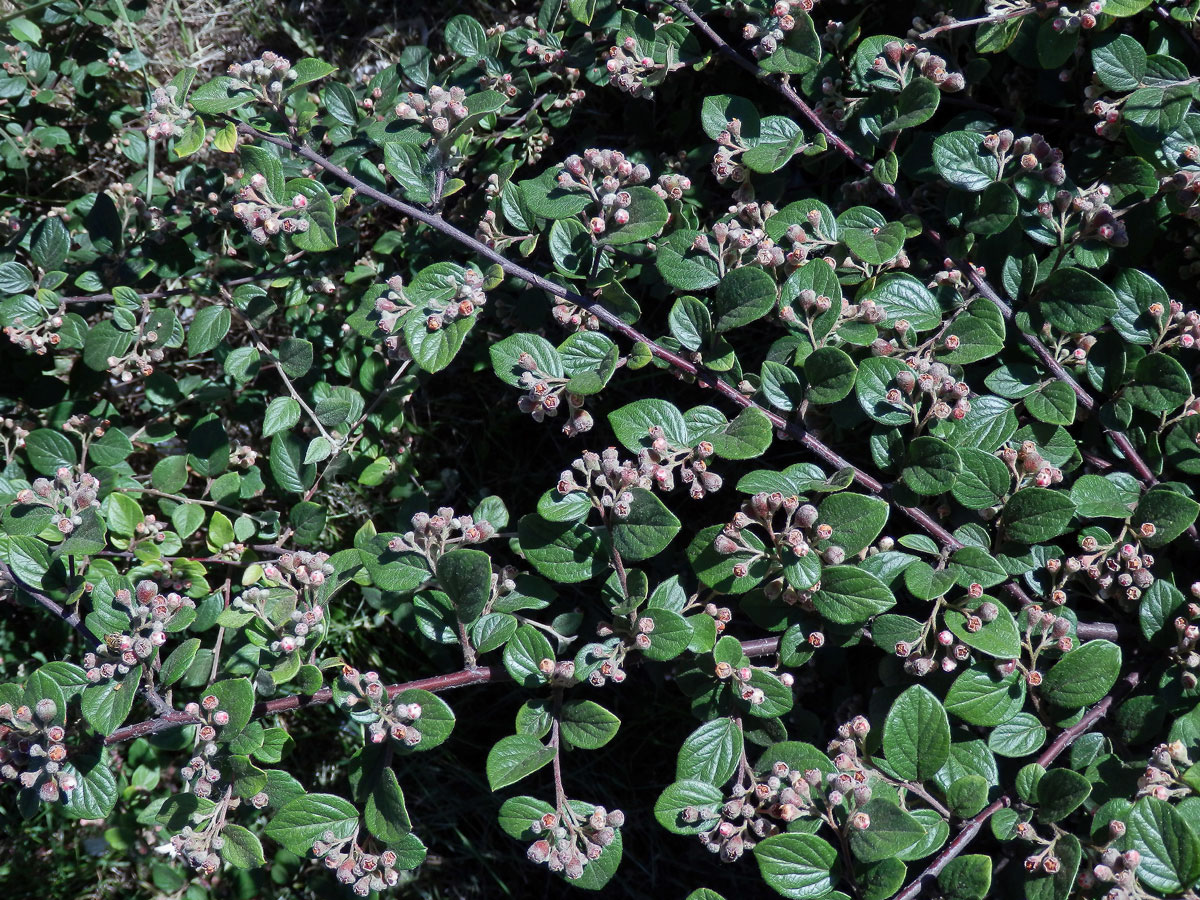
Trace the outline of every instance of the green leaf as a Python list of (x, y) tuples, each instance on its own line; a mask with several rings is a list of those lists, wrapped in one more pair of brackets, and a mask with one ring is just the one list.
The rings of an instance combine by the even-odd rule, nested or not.
[[(720, 789), (706, 781), (682, 780), (668, 785), (659, 796), (654, 807), (655, 818), (663, 828), (675, 834), (692, 835), (710, 829), (724, 801), (724, 794)], [(683, 813), (689, 806), (711, 814), (708, 821), (702, 819), (698, 822), (691, 823), (684, 820)]]
[(527, 371), (519, 361), (523, 354), (528, 354), (540, 373), (546, 376), (561, 378), (564, 374), (562, 360), (558, 352), (551, 343), (539, 335), (526, 333), (516, 333), (490, 346), (489, 351), (494, 371), (498, 378), (513, 387), (523, 387), (520, 376)]
[(959, 454), (953, 447), (940, 439), (922, 435), (908, 444), (901, 477), (905, 485), (918, 494), (928, 496), (944, 493), (952, 488), (963, 466)]
[(1147, 54), (1139, 42), (1131, 36), (1123, 34), (1111, 36), (1092, 49), (1092, 60), (1095, 73), (1102, 83), (1113, 90), (1123, 92), (1131, 91), (1140, 86), (1147, 70)]
[(811, 71), (821, 63), (821, 45), (811, 18), (806, 12), (798, 11), (794, 14), (795, 24), (791, 31), (787, 32), (773, 53), (760, 59), (758, 64), (762, 71), (800, 75)]
[(540, 740), (528, 735), (512, 735), (503, 738), (495, 744), (489, 752), (486, 763), (486, 774), (490, 788), (493, 792), (516, 782), (538, 770), (553, 760), (557, 752), (555, 748), (544, 746)]
[(828, 524), (834, 530), (830, 539), (817, 543), (817, 549), (823, 551), (829, 546), (837, 546), (843, 549), (848, 558), (857, 554), (871, 545), (882, 531), (889, 517), (890, 508), (886, 501), (865, 495), (845, 491), (828, 495), (819, 505), (817, 525)]
[(207, 694), (217, 697), (219, 704), (217, 708), (228, 713), (229, 719), (222, 732), (226, 736), (232, 736), (241, 731), (251, 719), (254, 707), (254, 688), (249, 678), (233, 678), (219, 681), (209, 687)]
[(1077, 398), (1073, 389), (1065, 382), (1053, 381), (1047, 383), (1039, 390), (1024, 398), (1026, 408), (1033, 417), (1045, 423), (1067, 426), (1073, 424), (1075, 419)]
[(270, 437), (290, 429), (299, 421), (301, 410), (299, 402), (289, 396), (282, 396), (272, 399), (265, 410), (263, 422), (263, 437)]
[(758, 843), (753, 851), (763, 878), (770, 887), (783, 896), (795, 900), (814, 900), (829, 895), (834, 885), (834, 872), (837, 860), (837, 851), (826, 841), (813, 835), (800, 833), (786, 833), (772, 836)]
[(773, 434), (773, 426), (762, 410), (748, 406), (731, 421), (712, 428), (689, 433), (689, 442), (693, 445), (705, 440), (711, 443), (716, 456), (730, 460), (743, 460), (761, 456), (770, 446)]
[(885, 317), (883, 323), (892, 328), (898, 320), (907, 321), (913, 330), (925, 331), (940, 327), (942, 323), (942, 311), (933, 293), (919, 280), (910, 275), (902, 273), (888, 273), (880, 277), (871, 289), (858, 295), (857, 300), (860, 304), (865, 300), (870, 300), (880, 307)]
[(875, 862), (904, 853), (920, 841), (925, 835), (925, 828), (907, 812), (882, 797), (875, 797), (858, 809), (870, 816), (870, 825), (866, 830), (851, 829), (849, 837), (850, 848), (856, 858), (867, 863)]
[(895, 599), (888, 587), (876, 577), (854, 566), (827, 566), (822, 570), (821, 588), (812, 598), (813, 605), (822, 616), (832, 622), (843, 625), (854, 625), (863, 623), (872, 616), (886, 611), (895, 604)]
[(304, 445), (298, 438), (290, 434), (276, 433), (272, 440), (269, 453), (269, 464), (271, 473), (279, 487), (290, 493), (303, 494), (314, 481), (316, 476), (316, 466), (304, 460)]
[(1186, 371), (1178, 361), (1165, 354), (1156, 352), (1143, 357), (1138, 363), (1134, 371), (1134, 381), (1124, 392), (1125, 398), (1137, 408), (1154, 413), (1168, 413), (1177, 409), (1191, 398), (1191, 381)]
[(1029, 544), (1041, 543), (1052, 539), (1066, 532), (1077, 507), (1067, 492), (1035, 487), (1027, 487), (1015, 493), (1004, 507), (1003, 516), (1005, 532), (1010, 539)]
[(650, 446), (649, 427), (656, 426), (663, 428), (667, 440), (677, 447), (690, 447), (687, 424), (681, 412), (672, 404), (664, 400), (649, 398), (636, 401), (611, 412), (608, 418), (617, 439), (629, 450), (637, 452)]
[(808, 398), (811, 402), (819, 404), (830, 404), (841, 400), (852, 392), (857, 372), (857, 367), (853, 359), (841, 349), (834, 347), (821, 347), (810, 354), (804, 362), (804, 372), (809, 384)]
[(187, 344), (189, 356), (199, 356), (212, 350), (222, 342), (230, 329), (232, 318), (229, 308), (222, 306), (206, 306), (197, 311), (188, 330)]
[(919, 685), (913, 685), (898, 696), (888, 714), (884, 726), (882, 746), (889, 765), (900, 778), (911, 781), (922, 781), (932, 778), (949, 758), (950, 733), (947, 715), (941, 703), (930, 691)]
[(591, 700), (569, 700), (564, 702), (560, 712), (560, 728), (562, 737), (569, 745), (577, 748), (593, 750), (603, 747), (617, 734), (620, 724), (619, 718), (603, 707)]
[(635, 186), (626, 188), (632, 200), (626, 210), (630, 216), (626, 224), (612, 228), (603, 234), (603, 243), (612, 246), (621, 246), (647, 240), (660, 233), (669, 219), (669, 213), (666, 205), (662, 199), (646, 186)]
[(974, 816), (988, 804), (989, 785), (987, 780), (982, 776), (974, 774), (969, 774), (957, 778), (946, 791), (947, 804), (954, 815), (964, 818)]
[(523, 517), (517, 525), (521, 550), (532, 565), (543, 575), (556, 581), (570, 583), (584, 581), (603, 573), (608, 567), (607, 534), (601, 530), (594, 530), (580, 523), (551, 522), (534, 513)]
[(456, 54), (469, 60), (478, 61), (489, 55), (488, 41), (484, 27), (474, 18), (468, 15), (456, 15), (447, 22), (444, 31), (444, 40), (447, 47)]
[(1193, 885), (1200, 876), (1200, 842), (1179, 811), (1166, 802), (1152, 797), (1142, 797), (1135, 804), (1127, 822), (1129, 846), (1141, 853), (1141, 861), (1136, 871), (1138, 879), (1149, 888), (1167, 894), (1178, 892)]
[(265, 865), (265, 858), (262, 845), (257, 836), (244, 827), (236, 824), (226, 824), (220, 832), (225, 844), (220, 849), (221, 857), (233, 867), (243, 869), (255, 868)]
[(1153, 533), (1142, 537), (1143, 546), (1156, 548), (1167, 545), (1181, 535), (1195, 521), (1200, 511), (1200, 504), (1165, 486), (1156, 486), (1147, 491), (1138, 502), (1133, 514), (1133, 524), (1144, 532), (1151, 530), (1146, 526), (1153, 526)]
[(482, 551), (464, 548), (455, 550), (442, 556), (437, 565), (437, 576), (442, 587), (453, 603), (460, 622), (469, 623), (479, 617), (491, 595), (492, 570), (490, 557)]
[[(992, 602), (997, 610), (997, 617), (992, 621), (984, 624), (978, 632), (972, 632), (967, 627), (967, 616), (960, 610), (947, 610), (944, 615), (944, 620), (947, 627), (962, 643), (985, 654), (1004, 660), (1013, 659), (1020, 657), (1020, 637), (1017, 624), (1012, 614), (1004, 605), (985, 596), (977, 602)], [(971, 610), (978, 611), (978, 603)]]
[(36, 471), (43, 475), (53, 476), (61, 467), (73, 468), (78, 460), (78, 452), (69, 438), (61, 432), (49, 429), (36, 429), (28, 434), (25, 440), (25, 448), (31, 463)]
[(405, 803), (405, 799), (394, 770), (389, 767), (383, 767), (380, 772), (378, 780), (368, 796), (363, 811), (363, 818), (368, 830), (378, 839), (388, 843), (399, 840), (411, 831), (411, 822)]
[(200, 640), (196, 638), (189, 638), (175, 648), (163, 663), (157, 680), (160, 687), (168, 687), (183, 676), (190, 667), (195, 658), (200, 646)]
[(1042, 697), (1053, 704), (1068, 709), (1074, 709), (1094, 704), (1104, 697), (1117, 680), (1122, 662), (1121, 648), (1106, 640), (1091, 640), (1067, 653), (1045, 674), (1039, 690)]
[(898, 94), (893, 102), (894, 117), (881, 128), (882, 133), (888, 133), (914, 127), (928, 121), (936, 112), (939, 104), (941, 91), (930, 79), (918, 77), (913, 79)]
[(133, 705), (140, 679), (140, 670), (133, 670), (121, 679), (111, 679), (98, 684), (90, 685), (83, 690), (81, 698), (81, 707), (84, 718), (96, 731), (105, 736), (109, 735), (123, 724), (128, 717)]
[(774, 308), (777, 298), (776, 286), (773, 278), (762, 268), (747, 266), (735, 269), (724, 277), (718, 286), (713, 299), (713, 310), (715, 314), (715, 330), (720, 333), (749, 324), (763, 317)]
[(313, 845), (325, 831), (332, 831), (336, 840), (345, 841), (353, 835), (359, 823), (358, 812), (351, 803), (335, 795), (317, 793), (295, 798), (284, 804), (272, 818), (264, 830), (265, 834), (291, 852), (302, 857), (307, 856)]
[(506, 669), (516, 683), (528, 688), (535, 688), (547, 682), (547, 675), (541, 671), (540, 666), (543, 660), (554, 660), (555, 652), (543, 634), (531, 625), (522, 625), (504, 647), (503, 662)]
[(1084, 776), (1066, 768), (1056, 768), (1049, 771), (1039, 780), (1037, 791), (1039, 821), (1047, 823), (1060, 821), (1080, 806), (1091, 793), (1091, 784)]
[(611, 534), (613, 546), (626, 560), (638, 561), (648, 559), (661, 553), (680, 530), (680, 522), (655, 495), (646, 489), (635, 487), (628, 492), (632, 494), (628, 516), (618, 519), (614, 513)]
[(1112, 289), (1092, 275), (1078, 268), (1060, 268), (1051, 274), (1040, 288), (1040, 311), (1044, 318), (1060, 331), (1066, 333), (1089, 333), (1102, 327), (1118, 310), (1117, 298)]
[(997, 180), (999, 173), (998, 161), (992, 154), (982, 149), (982, 138), (977, 132), (955, 131), (939, 136), (934, 140), (932, 152), (934, 167), (940, 177), (953, 186), (975, 192), (981, 191)]
[(994, 727), (1004, 722), (1021, 709), (1025, 698), (1025, 683), (1017, 672), (1004, 676), (998, 674), (990, 664), (985, 667), (972, 667), (965, 670), (955, 679), (946, 695), (945, 704), (947, 711), (968, 723), (985, 727)]
[(254, 94), (248, 85), (227, 76), (218, 76), (192, 92), (188, 99), (190, 104), (196, 111), (206, 115), (216, 116), (230, 112), (254, 100)]
[(730, 780), (737, 769), (744, 747), (742, 728), (732, 719), (723, 717), (713, 720), (702, 725), (686, 738), (679, 752), (676, 769), (676, 779), (680, 781), (699, 780), (720, 787)]
[(951, 859), (937, 875), (938, 886), (948, 900), (983, 900), (989, 895), (992, 875), (992, 857), (979, 854), (970, 854)]
[(1018, 713), (1009, 720), (995, 727), (988, 737), (988, 748), (997, 755), (1015, 758), (1027, 756), (1037, 751), (1045, 742), (1047, 735), (1046, 728), (1036, 717), (1028, 713)]

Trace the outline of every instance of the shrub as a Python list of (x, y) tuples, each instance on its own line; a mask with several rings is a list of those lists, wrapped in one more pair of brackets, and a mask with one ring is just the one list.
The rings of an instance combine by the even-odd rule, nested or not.
[[(458, 795), (466, 818), (495, 817), (517, 854), (583, 890), (640, 892), (623, 854), (644, 859), (649, 841), (679, 864), (673, 884), (724, 883), (715, 862), (751, 868), (786, 898), (1194, 896), (1200, 879), (1199, 582), (1194, 584), (1200, 429), (1195, 381), (1200, 319), (1194, 300), (1200, 184), (1195, 4), (1007, 2), (848, 8), (840, 22), (808, 2), (548, 0), (504, 23), (453, 15), (431, 51), (415, 43), (360, 78), (317, 58), (266, 51), (215, 76), (187, 68), (160, 84), (141, 53), (112, 42), (120, 15), (57, 0), (2, 19), (12, 37), (1, 77), (8, 235), (0, 254), (5, 363), (0, 584), (27, 631), (5, 635), (17, 661), (0, 686), (0, 774), (15, 811), (110, 822), (109, 845), (143, 861), (160, 890), (264, 891), (314, 873), (361, 896), (397, 886), (422, 865), (442, 793)], [(463, 744), (449, 688), (488, 693), (484, 751)], [(55, 204), (50, 194), (118, 152), (131, 174)], [(640, 745), (616, 738), (659, 722), (678, 731)], [(692, 868), (685, 844), (712, 852), (714, 869)], [(437, 760), (457, 751), (476, 766), (466, 775)]]

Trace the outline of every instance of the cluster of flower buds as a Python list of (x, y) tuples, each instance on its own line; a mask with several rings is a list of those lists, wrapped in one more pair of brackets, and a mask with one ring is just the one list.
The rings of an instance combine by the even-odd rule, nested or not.
[(748, 23), (743, 27), (742, 36), (744, 40), (757, 42), (751, 47), (751, 54), (758, 59), (769, 57), (786, 41), (788, 35), (796, 26), (795, 12), (807, 13), (812, 10), (815, 0), (777, 0), (770, 6), (769, 15), (757, 23)]
[(89, 473), (82, 473), (77, 476), (71, 468), (64, 466), (57, 470), (54, 480), (43, 478), (35, 479), (31, 487), (17, 492), (16, 503), (45, 506), (52, 510), (51, 523), (64, 535), (68, 535), (83, 523), (82, 514), (86, 510), (99, 507), (98, 493), (100, 486), (100, 481)]
[[(654, 486), (652, 475), (640, 473), (631, 460), (620, 461), (617, 448), (610, 447), (598, 454), (585, 450), (581, 456), (572, 462), (572, 468), (562, 471), (556, 487), (559, 494), (564, 495), (577, 492), (587, 492), (594, 503), (617, 519), (626, 518), (630, 513), (630, 505), (633, 499), (630, 488), (639, 487), (649, 490)], [(583, 480), (576, 482), (577, 474)]]
[[(926, 355), (906, 357), (907, 369), (899, 371), (893, 379), (894, 387), (890, 387), (885, 396), (886, 402), (918, 412), (926, 399), (932, 402), (925, 415), (937, 419), (964, 419), (971, 407), (969, 398), (970, 389), (968, 385), (955, 379), (945, 364), (931, 361)], [(904, 331), (899, 320), (895, 323), (898, 331)]]
[[(785, 267), (788, 272), (803, 265), (813, 251), (836, 242), (824, 240), (820, 235), (819, 212), (809, 219), (812, 228), (806, 229), (799, 225), (790, 226), (779, 243), (769, 237), (764, 228), (765, 221), (777, 211), (772, 204), (749, 201), (736, 204), (731, 209), (735, 216), (728, 221), (715, 223), (710, 230), (711, 237), (702, 233), (695, 238), (691, 249), (707, 255), (726, 271), (753, 263), (765, 268)], [(794, 320), (794, 314), (786, 307), (780, 313), (788, 321)], [(829, 257), (828, 261), (833, 266), (836, 261)]]
[(1028, 667), (1016, 660), (1002, 660), (995, 663), (995, 670), (1002, 676), (1006, 677), (1018, 670), (1022, 672), (1029, 687), (1036, 688), (1042, 684), (1043, 676), (1036, 666), (1039, 657), (1044, 650), (1052, 649), (1065, 653), (1073, 648), (1074, 642), (1070, 635), (1072, 625), (1070, 620), (1033, 603), (1024, 610), (1026, 621), (1022, 643), (1030, 651), (1030, 661)]
[(67, 797), (77, 786), (76, 776), (71, 772), (62, 770), (67, 757), (67, 750), (64, 744), (65, 732), (56, 702), (48, 697), (36, 702), (33, 708), (23, 705), (14, 708), (11, 703), (0, 703), (0, 780), (17, 782), (23, 790), (36, 792), (38, 798), (45, 802), (54, 802)]
[[(843, 563), (847, 556), (840, 546), (830, 545), (822, 551), (817, 551), (817, 545), (832, 538), (835, 529), (827, 523), (818, 523), (818, 510), (814, 505), (802, 502), (798, 496), (785, 496), (780, 492), (758, 492), (744, 501), (741, 508), (714, 538), (713, 548), (720, 554), (738, 556), (732, 570), (735, 577), (745, 577), (756, 560), (773, 556), (784, 566), (792, 556), (802, 558), (819, 553), (824, 562), (834, 565)], [(819, 582), (801, 590), (778, 579), (769, 582), (769, 598), (811, 610), (811, 596), (819, 587)], [(756, 526), (775, 540), (770, 550), (760, 550), (745, 537), (744, 531)]]
[(539, 32), (540, 39), (531, 37), (526, 41), (525, 54), (546, 65), (550, 65), (563, 59), (566, 55), (566, 51), (556, 40), (551, 38), (543, 32)]
[(260, 57), (249, 61), (229, 65), (227, 71), (230, 76), (238, 80), (252, 90), (257, 87), (268, 102), (279, 103), (287, 84), (298, 79), (299, 74), (293, 67), (288, 59), (270, 51), (264, 51)]
[(308, 205), (308, 197), (302, 193), (297, 193), (285, 202), (278, 201), (270, 193), (265, 176), (255, 172), (240, 189), (238, 202), (233, 205), (234, 216), (247, 228), (253, 241), (262, 246), (278, 234), (304, 233), (309, 229), (310, 223), (305, 211)]
[(553, 307), (551, 311), (552, 316), (556, 322), (565, 328), (569, 328), (579, 331), (587, 330), (596, 332), (600, 327), (600, 319), (589, 311), (566, 300), (559, 299)]
[(1041, 455), (1034, 441), (1027, 440), (1015, 447), (1009, 444), (1000, 449), (996, 455), (1010, 468), (1019, 482), (1027, 482), (1026, 486), (1032, 485), (1044, 488), (1063, 482), (1063, 474), (1061, 469), (1048, 463)]
[(628, 223), (630, 218), (629, 208), (632, 198), (626, 187), (646, 182), (650, 177), (649, 168), (643, 164), (634, 164), (618, 150), (601, 150), (592, 148), (584, 151), (583, 155), (572, 155), (567, 158), (557, 176), (557, 185), (568, 190), (587, 191), (598, 204), (587, 224), (592, 234), (601, 235), (612, 225), (619, 227)]
[(1178, 739), (1167, 743), (1160, 743), (1151, 752), (1148, 766), (1138, 780), (1138, 796), (1151, 796), (1164, 801), (1195, 793), (1192, 789), (1182, 781), (1181, 774), (1192, 765), (1184, 742)]
[[(1200, 219), (1200, 175), (1200, 170), (1189, 168), (1161, 177), (1160, 184), (1162, 191), (1168, 195), (1172, 209), (1179, 212), (1186, 218), (1192, 221)], [(1200, 158), (1200, 146), (1190, 145), (1184, 151), (1182, 165), (1194, 165)], [(1200, 253), (1193, 244), (1184, 248), (1184, 257), (1194, 263), (1185, 274), (1192, 274), (1197, 268), (1195, 261)]]
[[(919, 678), (923, 678), (936, 669), (949, 673), (971, 660), (971, 648), (957, 639), (949, 629), (944, 628), (935, 633), (928, 625), (915, 642), (897, 641), (894, 649), (897, 657), (904, 660), (904, 671)], [(967, 631), (973, 634), (981, 630), (985, 624), (995, 621), (1001, 610), (992, 600), (984, 600), (980, 603), (969, 603), (959, 610), (967, 618), (963, 624)], [(983, 586), (972, 583), (966, 592), (973, 602), (983, 597)]]
[(1038, 213), (1050, 221), (1050, 227), (1066, 239), (1068, 226), (1078, 227), (1074, 238), (1080, 240), (1096, 240), (1118, 247), (1127, 246), (1128, 236), (1125, 225), (1108, 202), (1112, 189), (1104, 183), (1097, 183), (1091, 187), (1073, 192), (1063, 190), (1057, 191), (1053, 201), (1044, 201), (1038, 204)]
[[(276, 635), (267, 647), (272, 653), (289, 654), (302, 648), (310, 641), (319, 641), (326, 631), (325, 612), (323, 605), (308, 599), (301, 599), (298, 606), (290, 611), (286, 619), (279, 622), (270, 616), (267, 606), (274, 592), (269, 588), (251, 587), (232, 601), (232, 606), (239, 610), (252, 613), (271, 628)], [(314, 576), (323, 577), (323, 573), (317, 571)]]
[(894, 79), (900, 87), (906, 86), (913, 75), (918, 74), (930, 80), (944, 92), (953, 93), (965, 89), (965, 78), (960, 72), (947, 72), (947, 60), (911, 42), (889, 41), (883, 46), (881, 55), (877, 56), (872, 67), (876, 73)]
[(1003, 129), (999, 132), (987, 134), (981, 142), (982, 149), (996, 157), (1001, 173), (1010, 160), (1016, 159), (1022, 174), (1029, 176), (1038, 175), (1051, 185), (1061, 185), (1066, 179), (1066, 172), (1062, 162), (1063, 155), (1061, 150), (1054, 148), (1039, 134), (1016, 138), (1010, 129)]
[(707, 602), (703, 608), (704, 614), (713, 618), (715, 623), (716, 633), (719, 635), (725, 631), (728, 624), (732, 619), (732, 610), (728, 607), (718, 607), (714, 602)]
[(411, 519), (411, 530), (395, 537), (388, 543), (388, 549), (394, 553), (413, 551), (425, 556), (433, 563), (456, 545), (466, 545), (482, 543), (495, 535), (495, 530), (491, 523), (485, 519), (476, 521), (469, 515), (456, 516), (451, 507), (440, 507), (432, 516), (426, 512), (417, 512)]
[(382, 743), (389, 738), (406, 747), (414, 747), (421, 742), (422, 736), (417, 724), (423, 712), (419, 703), (402, 701), (399, 696), (394, 699), (390, 697), (377, 672), (371, 671), (362, 673), (348, 666), (343, 666), (335, 696), (338, 704), (354, 711), (356, 719), (361, 722), (368, 722), (368, 736), (372, 743)]
[(6, 455), (10, 457), (15, 451), (24, 447), (30, 431), (21, 422), (9, 417), (2, 417), (0, 421), (0, 444), (4, 449)]
[(1075, 9), (1065, 6), (1061, 6), (1057, 9), (1055, 17), (1052, 21), (1052, 27), (1056, 32), (1065, 33), (1074, 33), (1080, 30), (1092, 30), (1098, 23), (1097, 16), (1102, 13), (1105, 5), (1104, 0), (1092, 0), (1080, 9)]
[[(633, 35), (626, 35), (620, 43), (609, 48), (605, 65), (609, 78), (609, 84), (635, 97), (648, 96), (652, 93), (653, 88), (662, 82), (671, 69), (665, 63), (657, 63)], [(675, 69), (681, 65), (676, 61)]]
[[(585, 646), (579, 657), (589, 665), (588, 683), (595, 687), (601, 687), (610, 682), (619, 685), (625, 681), (627, 674), (623, 666), (626, 657), (634, 645), (630, 638), (629, 629), (625, 628), (622, 636), (614, 636), (613, 623), (601, 622), (596, 627), (596, 634), (605, 640), (601, 643), (592, 643)], [(567, 686), (574, 683), (575, 675), (574, 665), (565, 671), (562, 664), (547, 658), (540, 661), (539, 669), (554, 681), (565, 676)]]
[[(752, 706), (761, 705), (766, 699), (764, 690), (753, 685), (756, 670), (761, 671), (767, 671), (762, 667), (745, 666), (735, 667), (724, 661), (720, 661), (714, 668), (714, 673), (718, 679), (730, 682), (734, 690), (741, 699)], [(794, 683), (794, 676), (785, 672), (779, 676), (780, 682), (786, 687), (791, 687)]]
[[(220, 749), (217, 740), (220, 730), (229, 724), (230, 713), (221, 707), (219, 698), (214, 694), (207, 694), (199, 703), (191, 702), (185, 705), (184, 712), (198, 720), (196, 755), (180, 771), (182, 778), (190, 784), (191, 790), (197, 797), (206, 798), (211, 797), (224, 776), (218, 765)], [(190, 860), (196, 866), (196, 860)]]
[(395, 114), (401, 119), (419, 122), (428, 126), (437, 138), (446, 135), (452, 128), (470, 115), (469, 110), (465, 103), (467, 93), (462, 87), (453, 86), (448, 89), (432, 84), (424, 95), (410, 91), (394, 108)]
[(675, 488), (676, 469), (680, 481), (688, 486), (689, 494), (693, 499), (703, 499), (707, 494), (718, 491), (723, 486), (723, 479), (719, 474), (709, 471), (707, 460), (713, 456), (714, 448), (710, 442), (702, 440), (692, 447), (678, 447), (669, 441), (662, 426), (653, 425), (647, 430), (652, 445), (639, 451), (637, 461), (639, 474), (650, 479), (655, 487), (667, 493)]
[[(1105, 900), (1131, 900), (1145, 895), (1136, 882), (1136, 870), (1142, 860), (1139, 850), (1132, 849), (1122, 852), (1112, 847), (1108, 847), (1100, 854), (1099, 861), (1088, 874), (1092, 876), (1092, 884), (1083, 884), (1087, 880), (1080, 876), (1081, 886), (1090, 887), (1094, 884), (1116, 884), (1104, 896)], [(1110, 834), (1119, 830), (1123, 836), (1126, 826), (1119, 820), (1113, 820), (1110, 824)]]
[(48, 353), (50, 348), (59, 345), (62, 336), (58, 333), (65, 321), (60, 307), (59, 311), (45, 317), (35, 324), (27, 326), (23, 315), (13, 316), (9, 324), (4, 326), (3, 333), (11, 343), (25, 350), (44, 356)]
[(587, 816), (581, 816), (568, 809), (565, 814), (547, 813), (531, 822), (529, 829), (537, 838), (528, 848), (527, 857), (534, 863), (547, 865), (551, 872), (559, 872), (569, 879), (574, 880), (581, 878), (587, 865), (598, 858), (616, 837), (616, 830), (624, 824), (625, 818), (621, 810), (608, 811), (603, 807), (597, 806)]
[[(1148, 315), (1157, 320), (1159, 328), (1158, 346), (1163, 347), (1177, 345), (1185, 349), (1193, 349), (1200, 341), (1200, 313), (1195, 310), (1184, 311), (1183, 306), (1179, 301), (1171, 300), (1166, 307), (1160, 302), (1151, 303), (1147, 310)], [(1193, 415), (1200, 411), (1200, 406), (1194, 401), (1185, 408), (1185, 415)]]
[(521, 370), (520, 383), (525, 392), (517, 401), (520, 412), (530, 414), (537, 423), (548, 417), (556, 417), (562, 408), (562, 401), (565, 396), (567, 403), (567, 419), (562, 431), (570, 438), (591, 430), (594, 424), (591, 414), (584, 408), (585, 396), (565, 390), (569, 378), (550, 375), (541, 371), (535, 358), (530, 353), (521, 353), (517, 360)]
[(181, 136), (187, 123), (191, 117), (191, 113), (177, 103), (178, 88), (173, 84), (154, 89), (147, 112), (149, 123), (146, 129), (146, 137), (151, 141)]
[(395, 851), (387, 849), (377, 854), (367, 852), (358, 844), (357, 837), (338, 839), (332, 830), (323, 832), (312, 844), (312, 851), (315, 856), (323, 859), (325, 866), (334, 872), (337, 880), (344, 885), (349, 885), (354, 895), (366, 897), (373, 891), (382, 891), (397, 884), (400, 879), (400, 870), (396, 867), (399, 859)]
[(1200, 581), (1191, 584), (1192, 600), (1185, 606), (1185, 615), (1177, 616), (1173, 623), (1176, 635), (1176, 640), (1170, 651), (1171, 657), (1185, 669), (1181, 677), (1183, 686), (1189, 690), (1194, 689), (1198, 682), (1196, 670), (1200, 668), (1200, 625), (1195, 623), (1200, 620)]
[(164, 594), (154, 581), (141, 580), (131, 593), (126, 587), (116, 591), (112, 600), (114, 608), (121, 608), (129, 618), (129, 627), (123, 631), (108, 633), (94, 651), (83, 655), (83, 665), (89, 682), (96, 683), (124, 675), (132, 668), (149, 659), (166, 641), (172, 622), (187, 610), (195, 609), (195, 604), (191, 599), (173, 592)]
[(684, 807), (680, 817), (686, 824), (702, 824), (699, 839), (704, 847), (725, 862), (734, 862), (763, 839), (783, 831), (789, 823), (803, 817), (822, 817), (848, 801), (851, 810), (843, 827), (865, 831), (871, 824), (869, 815), (859, 808), (870, 800), (872, 792), (866, 771), (859, 760), (861, 738), (869, 732), (870, 726), (865, 717), (860, 716), (838, 728), (843, 737), (831, 743), (830, 751), (837, 754), (835, 761), (838, 771), (825, 776), (819, 769), (795, 769), (778, 760), (766, 771), (736, 785), (730, 797), (719, 807)]

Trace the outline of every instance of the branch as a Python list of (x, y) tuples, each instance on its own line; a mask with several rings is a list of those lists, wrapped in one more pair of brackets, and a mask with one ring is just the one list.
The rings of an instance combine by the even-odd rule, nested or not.
[(94, 649), (99, 641), (82, 623), (77, 604), (74, 611), (67, 613), (64, 607), (40, 589), (28, 584), (4, 561), (0, 559), (0, 580), (7, 579), (36, 602), (40, 606), (75, 630), (83, 639), (89, 649)]
[[(933, 886), (932, 882), (948, 863), (962, 852), (972, 841), (989, 818), (1001, 809), (1012, 805), (1013, 800), (1012, 791), (1003, 795), (965, 823), (962, 829), (923, 872), (896, 896), (893, 900), (912, 900), (921, 895), (925, 888)], [(1036, 763), (1046, 768), (1065, 750), (1109, 712), (1116, 701), (1135, 689), (1140, 680), (1140, 673), (1135, 671), (1130, 673), (1103, 699), (1076, 724), (1064, 730), (1037, 758)]]
[[(405, 690), (420, 689), (435, 693), (468, 685), (503, 681), (509, 678), (507, 671), (484, 666), (399, 684), (387, 686), (388, 697), (392, 697)], [(110, 745), (192, 724), (202, 724), (200, 719), (183, 712), (171, 712), (163, 715), (116, 730), (105, 739), (105, 744)], [(257, 703), (254, 710), (255, 718), (327, 704), (332, 700), (332, 689), (326, 688), (307, 696), (295, 695)]]
[(1036, 12), (1051, 10), (1059, 6), (1058, 0), (1049, 0), (1050, 2), (1040, 3), (1023, 8), (996, 13), (986, 16), (952, 22), (932, 28), (917, 36), (917, 40), (928, 40), (944, 32), (977, 25), (996, 24), (1010, 20), (1020, 18)]

